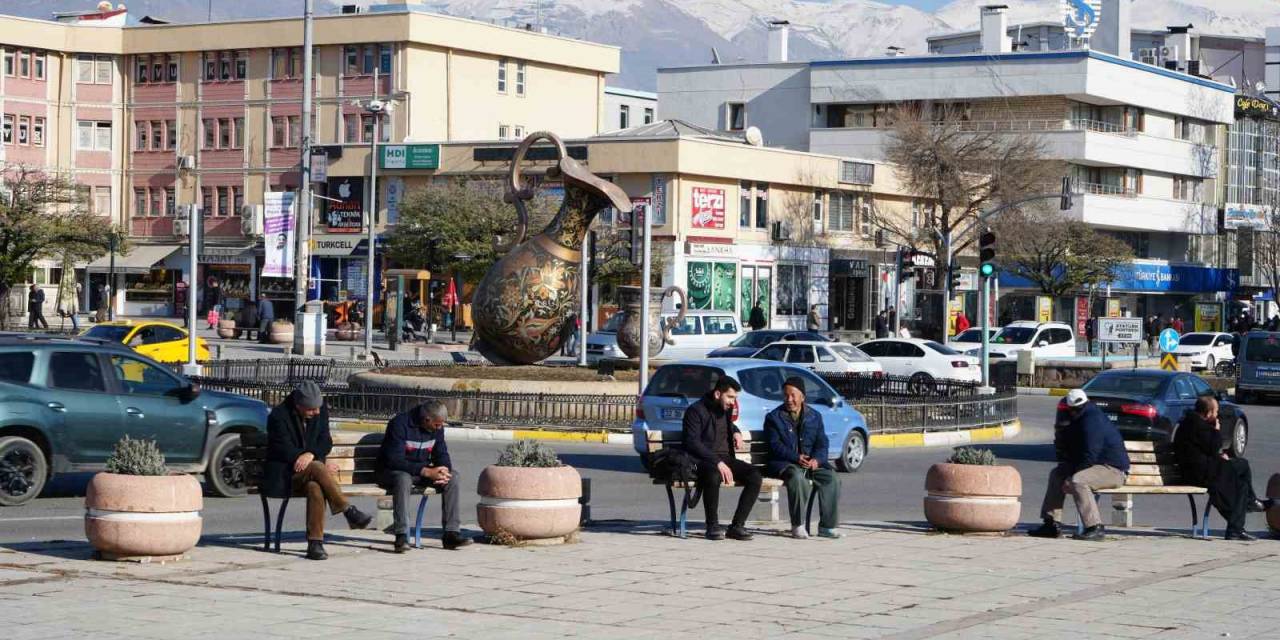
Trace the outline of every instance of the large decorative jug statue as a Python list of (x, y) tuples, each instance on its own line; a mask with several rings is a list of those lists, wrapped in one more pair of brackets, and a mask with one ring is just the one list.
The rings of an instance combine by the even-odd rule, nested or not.
[[(648, 356), (652, 358), (660, 354), (665, 345), (669, 342), (671, 329), (682, 324), (686, 312), (687, 302), (685, 291), (678, 286), (671, 286), (663, 290), (651, 290), (649, 310), (649, 343)], [(639, 357), (641, 348), (642, 288), (638, 286), (619, 286), (619, 300), (624, 316), (617, 333), (617, 345), (630, 359)], [(678, 315), (664, 322), (660, 318), (662, 300), (669, 294), (677, 294), (680, 299)]]
[[(480, 283), (473, 297), (473, 317), (477, 336), (476, 349), (495, 364), (529, 364), (545, 359), (559, 350), (568, 315), (579, 311), (581, 249), (588, 227), (599, 212), (611, 206), (621, 212), (630, 212), (632, 208), (629, 198), (621, 188), (596, 176), (569, 157), (562, 141), (550, 132), (534, 132), (521, 142), (512, 160), (505, 200), (515, 206), (518, 216), (517, 234), (510, 251), (490, 268)], [(563, 180), (564, 200), (556, 216), (542, 232), (526, 241), (528, 217), (525, 202), (533, 197), (534, 191), (521, 180), (520, 165), (531, 146), (540, 139), (552, 142), (558, 154), (557, 164), (547, 170), (547, 178)]]

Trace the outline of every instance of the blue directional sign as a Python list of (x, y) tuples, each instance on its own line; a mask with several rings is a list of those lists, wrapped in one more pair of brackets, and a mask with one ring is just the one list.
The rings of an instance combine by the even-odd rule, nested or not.
[(1180, 337), (1178, 332), (1171, 328), (1167, 328), (1160, 333), (1159, 338), (1159, 346), (1162, 352), (1170, 353), (1176, 350), (1180, 343)]

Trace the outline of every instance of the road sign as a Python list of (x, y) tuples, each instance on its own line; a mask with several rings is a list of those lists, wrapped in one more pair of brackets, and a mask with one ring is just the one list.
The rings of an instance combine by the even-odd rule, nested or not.
[(1178, 332), (1171, 327), (1162, 331), (1159, 335), (1159, 345), (1162, 352), (1170, 353), (1176, 350), (1180, 343), (1180, 337)]
[(1142, 343), (1143, 337), (1143, 322), (1141, 318), (1097, 318), (1098, 339), (1102, 342), (1136, 344)]
[(1178, 360), (1175, 354), (1166, 352), (1162, 357), (1160, 367), (1162, 370), (1171, 371), (1178, 371), (1179, 369)]

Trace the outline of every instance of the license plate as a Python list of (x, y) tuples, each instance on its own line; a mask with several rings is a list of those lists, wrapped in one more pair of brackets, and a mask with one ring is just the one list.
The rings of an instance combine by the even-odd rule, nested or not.
[(679, 408), (663, 408), (661, 411), (661, 417), (665, 420), (677, 420), (683, 417), (684, 410)]

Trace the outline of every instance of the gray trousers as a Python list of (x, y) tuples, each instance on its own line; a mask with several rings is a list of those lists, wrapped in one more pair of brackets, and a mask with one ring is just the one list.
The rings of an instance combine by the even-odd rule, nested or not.
[[(408, 510), (414, 487), (422, 488), (429, 484), (429, 480), (420, 476), (416, 477), (402, 471), (385, 471), (384, 476), (385, 483), (393, 499), (393, 515), (392, 534), (406, 535), (408, 526)], [(442, 519), (443, 527), (446, 532), (460, 532), (459, 504), (459, 488), (457, 482), (451, 482), (445, 485), (432, 485), (438, 492), (442, 507)]]
[(785, 486), (787, 490), (789, 515), (792, 527), (803, 526), (809, 500), (813, 491), (817, 490), (820, 515), (819, 527), (825, 529), (834, 529), (839, 526), (838, 509), (840, 490), (839, 478), (833, 470), (820, 467), (815, 470), (808, 470), (792, 463), (783, 473)]
[(1099, 489), (1109, 489), (1123, 486), (1126, 480), (1125, 473), (1115, 468), (1105, 465), (1095, 465), (1071, 474), (1069, 465), (1060, 464), (1050, 473), (1041, 512), (1043, 518), (1060, 522), (1065, 499), (1064, 482), (1069, 481), (1070, 492), (1078, 506), (1084, 526), (1091, 527), (1101, 524), (1101, 519), (1093, 491)]

